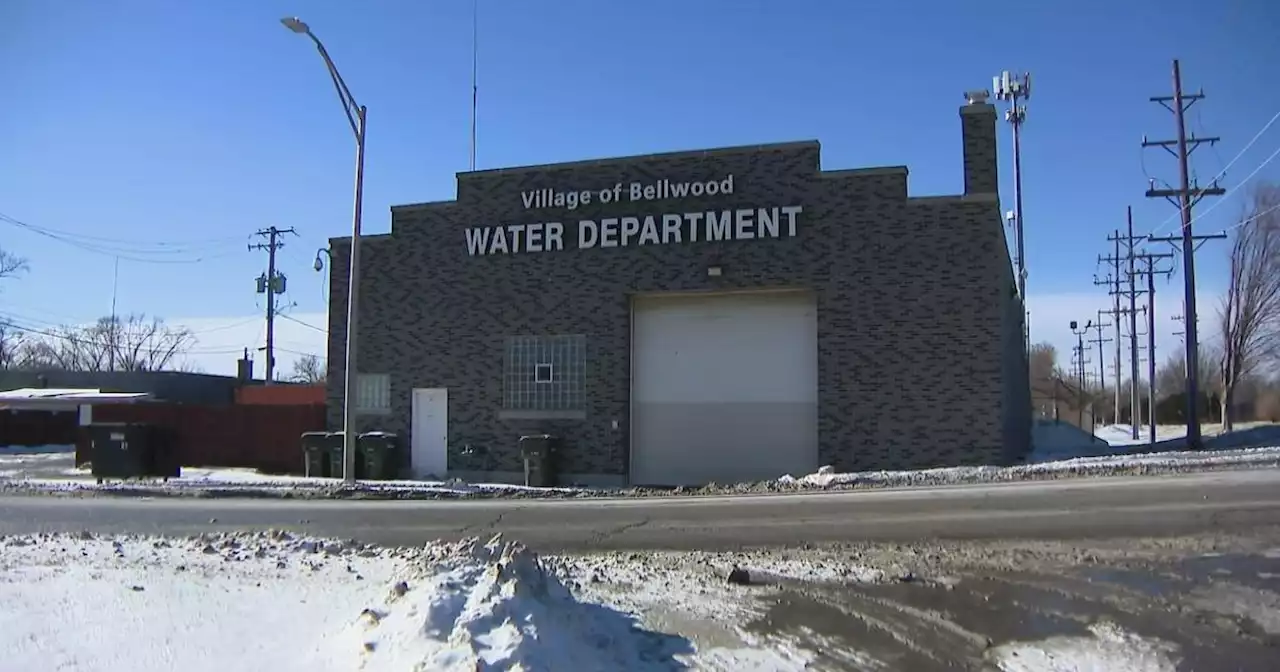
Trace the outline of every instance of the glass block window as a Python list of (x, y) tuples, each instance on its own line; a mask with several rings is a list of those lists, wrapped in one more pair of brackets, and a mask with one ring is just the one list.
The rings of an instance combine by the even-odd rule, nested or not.
[(586, 352), (585, 335), (556, 335), (552, 336), (514, 336), (506, 338), (504, 362), (504, 409), (526, 411), (584, 411)]
[(356, 380), (357, 386), (357, 413), (385, 413), (390, 411), (390, 374), (359, 374)]

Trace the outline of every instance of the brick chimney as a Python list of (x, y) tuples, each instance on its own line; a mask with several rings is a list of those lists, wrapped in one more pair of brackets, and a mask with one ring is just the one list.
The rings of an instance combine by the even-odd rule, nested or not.
[(985, 90), (965, 93), (968, 103), (960, 108), (963, 144), (964, 186), (964, 195), (985, 194), (998, 194), (998, 175), (996, 131), (996, 111), (994, 106), (986, 101), (988, 94)]

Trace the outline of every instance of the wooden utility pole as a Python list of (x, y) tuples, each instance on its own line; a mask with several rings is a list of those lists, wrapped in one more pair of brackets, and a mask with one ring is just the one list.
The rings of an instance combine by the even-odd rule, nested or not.
[(1115, 383), (1114, 390), (1114, 421), (1117, 425), (1120, 421), (1121, 395), (1120, 389), (1123, 379), (1123, 374), (1121, 362), (1122, 347), (1121, 326), (1121, 317), (1123, 313), (1119, 302), (1120, 296), (1121, 263), (1120, 250), (1120, 234), (1117, 228), (1112, 236), (1107, 239), (1113, 242), (1113, 252), (1111, 256), (1099, 256), (1098, 261), (1101, 265), (1104, 261), (1110, 264), (1112, 270), (1105, 279), (1094, 278), (1094, 285), (1105, 285), (1112, 298), (1112, 310), (1099, 311), (1100, 314), (1110, 314), (1114, 322), (1114, 341), (1115, 345), (1114, 358)]
[(1157, 146), (1170, 152), (1178, 161), (1180, 182), (1177, 189), (1156, 189), (1153, 181), (1146, 193), (1147, 198), (1166, 198), (1180, 209), (1181, 231), (1180, 236), (1151, 237), (1150, 240), (1180, 243), (1183, 264), (1184, 290), (1185, 339), (1187, 394), (1187, 442), (1190, 450), (1202, 449), (1202, 443), (1199, 413), (1198, 342), (1194, 253), (1196, 237), (1192, 230), (1192, 207), (1206, 196), (1219, 196), (1226, 192), (1215, 183), (1204, 189), (1190, 184), (1189, 157), (1192, 151), (1201, 144), (1213, 144), (1221, 139), (1216, 137), (1199, 138), (1187, 136), (1185, 113), (1197, 101), (1205, 97), (1203, 93), (1184, 94), (1179, 61), (1175, 59), (1172, 64), (1173, 96), (1150, 97), (1151, 101), (1159, 104), (1172, 112), (1175, 118), (1176, 140), (1150, 141), (1144, 138), (1142, 144), (1143, 148)]
[(1156, 396), (1155, 387), (1156, 365), (1155, 326), (1155, 276), (1159, 274), (1167, 275), (1172, 273), (1172, 269), (1157, 270), (1156, 265), (1159, 259), (1171, 259), (1174, 255), (1170, 253), (1159, 254), (1145, 253), (1135, 256), (1145, 264), (1145, 268), (1138, 269), (1137, 275), (1146, 276), (1147, 286), (1146, 291), (1148, 304), (1146, 308), (1147, 318), (1147, 337), (1148, 381), (1149, 385), (1148, 396), (1148, 417), (1150, 425), (1149, 441), (1152, 446), (1157, 442), (1156, 431)]
[[(1107, 239), (1115, 244), (1117, 252), (1114, 256), (1100, 258), (1110, 263), (1117, 269), (1113, 292), (1117, 306), (1121, 297), (1128, 298), (1128, 308), (1116, 308), (1117, 324), (1121, 315), (1128, 317), (1128, 335), (1130, 355), (1130, 416), (1131, 438), (1138, 439), (1140, 435), (1139, 422), (1139, 392), (1138, 388), (1139, 374), (1138, 358), (1139, 354), (1137, 322), (1138, 308), (1136, 304), (1137, 295), (1146, 291), (1137, 288), (1135, 279), (1136, 241), (1140, 238), (1133, 235), (1132, 210), (1130, 206), (1127, 210), (1127, 234), (1121, 235), (1118, 231)], [(1126, 276), (1128, 280), (1127, 285), (1120, 280)], [(1117, 327), (1117, 338), (1120, 338), (1120, 331)]]
[(268, 243), (250, 244), (249, 250), (266, 250), (268, 254), (268, 271), (257, 279), (257, 292), (266, 295), (266, 347), (265, 384), (271, 385), (274, 381), (274, 370), (275, 366), (274, 347), (275, 294), (286, 291), (286, 277), (276, 270), (276, 252), (285, 245), (279, 238), (286, 233), (297, 235), (293, 228), (279, 229), (273, 226), (259, 231), (255, 234), (267, 238)]
[(1112, 325), (1103, 322), (1102, 316), (1107, 311), (1098, 311), (1098, 320), (1093, 326), (1095, 333), (1095, 337), (1089, 341), (1097, 346), (1099, 359), (1098, 364), (1099, 387), (1101, 391), (1105, 391), (1106, 384), (1105, 367), (1105, 358), (1103, 348), (1103, 344), (1113, 341), (1112, 339), (1103, 337), (1103, 329)]

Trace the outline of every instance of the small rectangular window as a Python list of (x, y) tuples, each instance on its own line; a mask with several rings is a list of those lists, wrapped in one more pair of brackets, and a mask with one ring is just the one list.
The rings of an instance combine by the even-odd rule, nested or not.
[(536, 365), (535, 372), (535, 382), (541, 384), (549, 384), (553, 382), (553, 365), (549, 363), (541, 363)]

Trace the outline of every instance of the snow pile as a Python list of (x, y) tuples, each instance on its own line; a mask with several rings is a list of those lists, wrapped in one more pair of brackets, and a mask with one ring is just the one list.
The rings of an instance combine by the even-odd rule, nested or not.
[(984, 466), (946, 467), (934, 469), (838, 473), (828, 466), (821, 467), (818, 472), (797, 478), (790, 475), (781, 476), (776, 482), (785, 485), (823, 488), (860, 485), (869, 486), (941, 485), (975, 482), (992, 482), (1075, 475), (1101, 475), (1147, 471), (1151, 472), (1241, 466), (1274, 466), (1280, 463), (1280, 446), (1208, 452), (1184, 451), (1078, 458), (1006, 467)]
[[(405, 549), (382, 548), (353, 541), (308, 538), (280, 531), (268, 533), (220, 533), (173, 539), (131, 536), (35, 535), (0, 539), (0, 646), (7, 654), (0, 668), (16, 670), (223, 672), (242, 669), (319, 672), (401, 670), (642, 670), (679, 668), (698, 655), (688, 638), (643, 629), (632, 614), (578, 599), (530, 549), (498, 537)], [(733, 651), (716, 653), (716, 660), (733, 660)]]
[(633, 617), (601, 606), (577, 601), (566, 586), (544, 567), (535, 554), (520, 544), (496, 536), (485, 544), (473, 539), (454, 544), (432, 546), (377, 607), (367, 610), (363, 618), (343, 635), (347, 647), (360, 658), (361, 669), (475, 670), (493, 668), (505, 670), (599, 670), (648, 669), (663, 662), (670, 665), (675, 655), (692, 653), (692, 646), (682, 638), (642, 630)]
[(0, 635), (0, 647), (7, 653), (0, 667), (7, 670), (138, 671), (224, 672), (229, 669), (331, 670), (320, 647), (328, 633), (339, 631), (362, 607), (371, 588), (392, 578), (396, 553), (349, 542), (315, 540), (279, 533), (206, 535), (183, 539), (78, 535), (36, 535), (0, 539)]
[(988, 652), (988, 656), (1003, 672), (1076, 672), (1082, 670), (1095, 670), (1111, 672), (1174, 672), (1177, 668), (1177, 647), (1161, 641), (1141, 638), (1107, 621), (1089, 626), (1092, 637), (1057, 637), (1034, 642), (1016, 642), (995, 647)]

